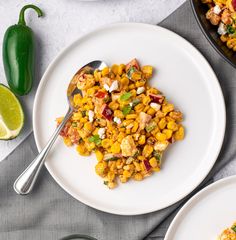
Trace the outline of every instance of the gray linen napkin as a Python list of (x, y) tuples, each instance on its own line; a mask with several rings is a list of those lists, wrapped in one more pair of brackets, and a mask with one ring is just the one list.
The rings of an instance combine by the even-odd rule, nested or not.
[[(0, 239), (9, 240), (56, 240), (66, 235), (75, 233), (88, 234), (100, 240), (108, 240), (112, 239), (119, 240), (159, 239), (155, 230), (164, 219), (178, 208), (186, 199), (170, 207), (154, 213), (137, 216), (118, 216), (101, 212), (86, 206), (78, 201), (74, 199), (61, 189), (52, 179), (47, 171), (43, 170), (36, 187), (33, 193), (24, 197), (16, 195), (13, 190), (12, 185), (15, 179), (36, 155), (37, 151), (32, 133), (8, 158), (7, 161), (3, 161), (0, 166)], [(168, 28), (180, 34), (194, 44), (207, 58), (218, 75), (224, 93), (227, 109), (227, 126), (226, 135), (223, 147), (217, 162), (205, 182), (207, 183), (218, 170), (232, 159), (235, 154), (236, 136), (235, 131), (236, 115), (236, 96), (233, 94), (236, 87), (235, 76), (236, 76), (235, 69), (221, 59), (221, 58), (212, 48), (200, 31), (195, 21), (188, 2), (183, 5), (174, 13), (161, 23), (160, 25)]]

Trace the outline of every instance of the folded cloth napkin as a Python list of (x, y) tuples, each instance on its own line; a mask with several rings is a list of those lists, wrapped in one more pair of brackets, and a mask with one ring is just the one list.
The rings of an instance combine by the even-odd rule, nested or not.
[[(86, 206), (73, 198), (59, 187), (52, 179), (47, 171), (43, 170), (38, 182), (32, 194), (23, 197), (15, 194), (12, 186), (15, 179), (36, 155), (37, 151), (32, 133), (8, 158), (7, 161), (3, 161), (0, 166), (0, 239), (9, 240), (56, 240), (67, 235), (77, 233), (86, 234), (95, 237), (100, 240), (126, 240), (159, 239), (155, 230), (164, 219), (176, 210), (186, 199), (158, 212), (137, 216), (118, 216), (101, 212)], [(236, 130), (235, 126), (236, 120), (236, 96), (233, 91), (236, 87), (236, 71), (218, 55), (204, 37), (196, 23), (188, 2), (183, 5), (174, 13), (161, 23), (160, 25), (170, 29), (183, 36), (195, 45), (207, 58), (218, 76), (225, 98), (227, 110), (227, 124), (226, 135), (222, 150), (218, 159), (215, 165), (205, 181), (206, 184), (212, 177), (220, 169), (234, 157), (236, 149)]]

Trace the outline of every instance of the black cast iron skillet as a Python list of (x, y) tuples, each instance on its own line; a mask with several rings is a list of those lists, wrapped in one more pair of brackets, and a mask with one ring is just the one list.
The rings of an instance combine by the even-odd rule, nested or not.
[(218, 35), (217, 31), (218, 27), (213, 25), (206, 19), (205, 15), (208, 9), (207, 5), (203, 4), (200, 0), (190, 0), (193, 12), (198, 23), (203, 33), (210, 43), (221, 56), (229, 63), (234, 67), (236, 68), (236, 53), (228, 48), (227, 48), (226, 44), (221, 41), (220, 39), (220, 35)]

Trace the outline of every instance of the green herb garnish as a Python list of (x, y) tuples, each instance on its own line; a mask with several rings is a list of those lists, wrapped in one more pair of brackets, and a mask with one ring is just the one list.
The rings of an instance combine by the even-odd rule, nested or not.
[(99, 136), (100, 135), (94, 135), (89, 138), (89, 142), (93, 142), (97, 145), (101, 144), (101, 140)]
[(125, 115), (129, 114), (132, 109), (133, 108), (129, 105), (125, 106), (122, 110), (123, 114)]
[(233, 25), (227, 25), (227, 33), (230, 34), (234, 34), (235, 32), (235, 28), (233, 27), (231, 26)]
[(134, 99), (132, 102), (132, 107), (134, 107), (140, 103), (142, 101), (139, 99)]
[(121, 95), (120, 100), (125, 101), (129, 99), (132, 95), (130, 92), (125, 92), (125, 93)]
[(140, 151), (138, 149), (135, 154), (134, 153), (133, 158), (135, 158), (139, 155)]
[(153, 130), (157, 127), (157, 124), (153, 121), (149, 123), (145, 128), (147, 132), (151, 132)]
[(132, 74), (136, 71), (138, 70), (134, 67), (130, 67), (127, 73), (128, 78), (131, 79), (132, 78)]
[(235, 232), (236, 232), (236, 225), (235, 225), (230, 228)]
[(108, 181), (104, 181), (104, 185), (108, 185)]
[(82, 110), (84, 111), (81, 111), (82, 117), (85, 117), (86, 115), (86, 110)]
[(72, 122), (72, 127), (77, 127), (77, 122)]
[(162, 158), (162, 153), (158, 152), (159, 151), (154, 151), (153, 154), (154, 157), (160, 162)]

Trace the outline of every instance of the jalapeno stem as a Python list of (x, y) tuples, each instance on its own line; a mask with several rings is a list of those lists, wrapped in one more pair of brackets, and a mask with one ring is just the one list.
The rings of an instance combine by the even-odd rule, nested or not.
[(26, 25), (25, 18), (25, 10), (29, 9), (29, 8), (33, 9), (37, 12), (38, 16), (39, 17), (43, 16), (43, 13), (41, 9), (34, 5), (30, 4), (31, 5), (27, 5), (22, 8), (19, 15), (19, 19), (18, 24), (22, 25)]

